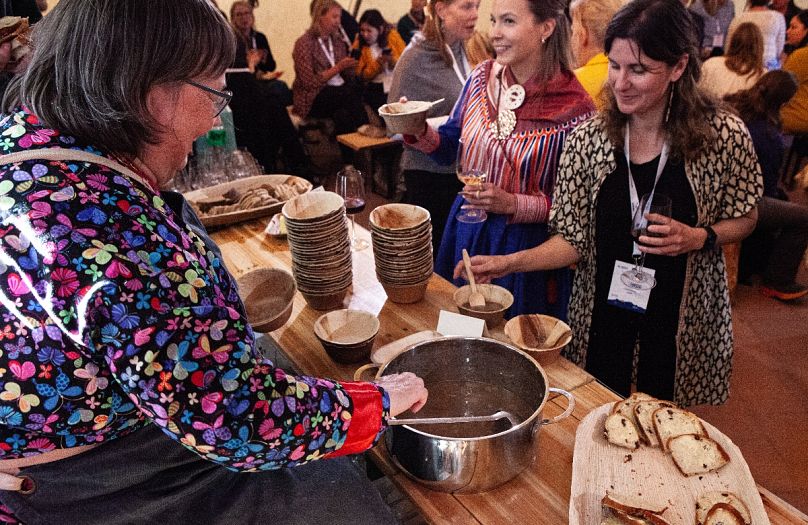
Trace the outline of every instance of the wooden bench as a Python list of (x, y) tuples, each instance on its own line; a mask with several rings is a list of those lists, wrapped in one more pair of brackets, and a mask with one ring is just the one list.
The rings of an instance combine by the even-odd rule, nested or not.
[[(370, 182), (370, 189), (389, 199), (393, 197), (395, 193), (399, 169), (398, 161), (402, 148), (402, 144), (387, 137), (376, 138), (363, 135), (357, 132), (337, 135), (338, 142), (356, 152), (356, 167), (366, 176), (366, 182)], [(384, 194), (376, 191), (378, 182), (374, 174), (378, 167), (382, 175)]]

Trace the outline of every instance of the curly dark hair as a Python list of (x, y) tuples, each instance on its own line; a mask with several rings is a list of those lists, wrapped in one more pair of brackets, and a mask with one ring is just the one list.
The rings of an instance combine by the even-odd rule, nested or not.
[[(699, 89), (700, 65), (695, 28), (688, 12), (679, 0), (633, 0), (620, 9), (611, 20), (606, 30), (605, 51), (608, 56), (615, 39), (624, 39), (633, 41), (644, 56), (674, 67), (685, 55), (689, 58), (682, 76), (668, 88), (673, 90), (664, 127), (671, 147), (671, 156), (685, 159), (697, 156), (710, 142), (714, 133), (710, 125), (710, 118), (717, 109), (716, 101)], [(620, 111), (608, 82), (604, 89), (608, 101), (604, 116), (608, 135), (613, 144), (622, 148), (624, 140), (623, 133), (629, 116)]]

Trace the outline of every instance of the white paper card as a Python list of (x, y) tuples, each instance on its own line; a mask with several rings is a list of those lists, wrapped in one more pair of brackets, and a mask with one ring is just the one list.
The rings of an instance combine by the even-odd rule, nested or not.
[[(621, 276), (625, 271), (633, 271), (634, 264), (616, 260), (608, 296), (607, 302), (611, 305), (637, 312), (643, 314), (646, 310), (650, 296), (651, 290), (643, 290), (630, 287), (623, 283)], [(655, 270), (648, 268), (643, 268), (642, 272), (654, 277)]]
[(437, 331), (446, 336), (455, 336), (478, 337), (482, 336), (485, 328), (485, 324), (484, 320), (452, 312), (440, 310)]

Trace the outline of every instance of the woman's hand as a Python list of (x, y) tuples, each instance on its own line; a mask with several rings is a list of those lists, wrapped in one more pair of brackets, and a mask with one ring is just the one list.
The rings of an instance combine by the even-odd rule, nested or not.
[(410, 372), (382, 376), (374, 382), (382, 387), (389, 394), (390, 406), (390, 415), (395, 416), (409, 409), (413, 412), (419, 411), (427, 401), (428, 393), (421, 378)]
[(248, 49), (246, 55), (247, 65), (250, 70), (255, 71), (257, 66), (263, 59), (263, 55), (260, 49)]
[(516, 213), (516, 196), (504, 190), (492, 183), (483, 183), (481, 187), (479, 186), (468, 185), (464, 186), (462, 194), (470, 205), (477, 209), (482, 209), (488, 212), (510, 215)]
[(646, 216), (649, 221), (648, 231), (656, 236), (639, 236), (639, 250), (645, 253), (660, 255), (675, 256), (698, 250), (703, 247), (706, 237), (706, 231), (702, 228), (694, 228), (680, 222), (658, 214), (650, 214)]
[(337, 62), (336, 66), (339, 71), (343, 71), (350, 68), (355, 68), (358, 62), (357, 60), (348, 56), (343, 58), (338, 62)]
[[(471, 270), (474, 275), (476, 283), (484, 284), (488, 283), (492, 280), (512, 273), (509, 265), (508, 256), (494, 256), (476, 255), (470, 258), (471, 266)], [(456, 279), (462, 276), (466, 281), (468, 279), (465, 273), (465, 268), (462, 260), (457, 263), (452, 276)]]

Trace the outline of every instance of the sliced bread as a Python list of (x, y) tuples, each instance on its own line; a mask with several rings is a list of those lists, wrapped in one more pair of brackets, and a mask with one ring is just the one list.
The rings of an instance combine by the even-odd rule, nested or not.
[(739, 511), (729, 504), (723, 503), (717, 503), (708, 512), (705, 520), (704, 525), (744, 525), (744, 520)]
[(634, 450), (638, 448), (640, 443), (640, 435), (634, 423), (626, 417), (618, 413), (614, 413), (607, 416), (604, 426), (604, 434), (609, 443)]
[(664, 451), (670, 451), (668, 441), (673, 437), (686, 434), (697, 434), (708, 436), (707, 432), (700, 419), (695, 414), (683, 409), (672, 407), (662, 407), (654, 411), (652, 416), (655, 433)]
[(656, 409), (667, 407), (677, 407), (674, 403), (662, 400), (644, 400), (637, 402), (634, 406), (634, 415), (643, 440), (646, 444), (652, 447), (659, 447), (660, 443), (653, 422), (653, 414)]
[(608, 492), (601, 501), (603, 508), (612, 510), (615, 515), (620, 518), (622, 514), (635, 518), (641, 518), (655, 524), (664, 525), (668, 522), (661, 517), (667, 508), (667, 505), (662, 505), (651, 502), (640, 496), (621, 494), (617, 494)]
[(670, 438), (667, 443), (669, 450), (677, 467), (686, 476), (701, 474), (717, 470), (730, 461), (729, 455), (718, 443), (709, 437), (699, 434), (684, 434)]
[(629, 514), (615, 509), (606, 509), (606, 511), (609, 515), (601, 522), (601, 525), (670, 525), (669, 522), (660, 516), (653, 514), (649, 514), (650, 518), (635, 516)]
[(636, 419), (634, 411), (634, 406), (641, 401), (646, 401), (655, 400), (655, 398), (642, 392), (633, 392), (628, 398), (615, 402), (613, 405), (610, 413), (614, 414), (617, 413), (621, 414), (630, 420), (639, 429), (639, 425)]
[(728, 504), (737, 510), (741, 514), (744, 525), (751, 525), (751, 514), (745, 503), (734, 493), (727, 491), (712, 491), (701, 494), (696, 503), (696, 516), (698, 525), (704, 525), (709, 511), (718, 503)]

